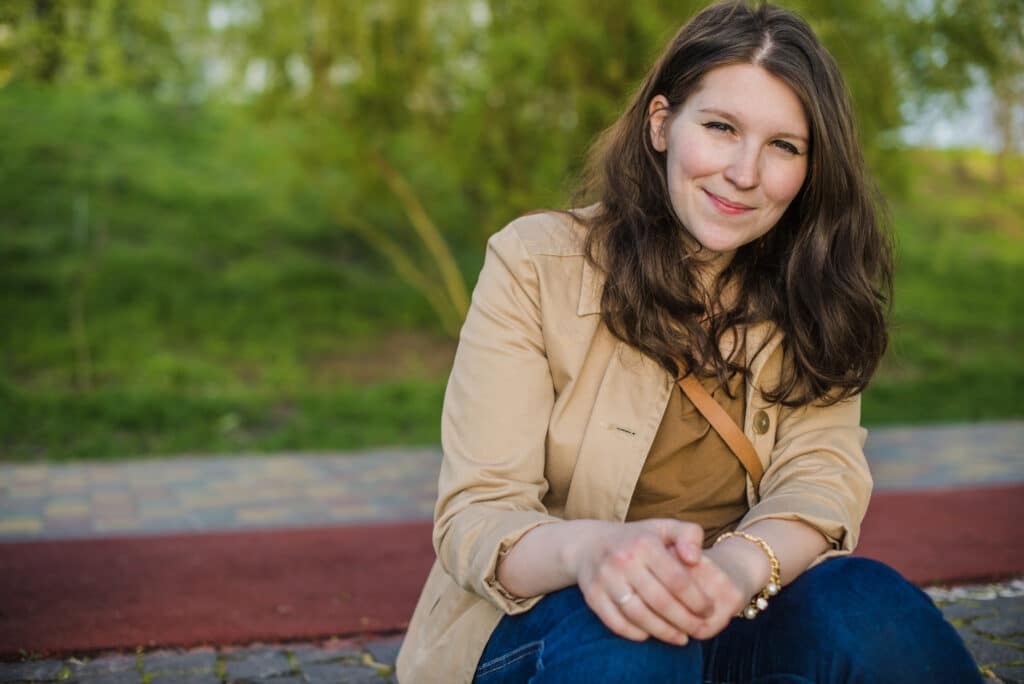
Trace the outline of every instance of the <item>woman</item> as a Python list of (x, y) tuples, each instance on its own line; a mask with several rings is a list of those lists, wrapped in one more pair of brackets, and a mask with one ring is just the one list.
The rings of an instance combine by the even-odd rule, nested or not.
[(778, 8), (723, 1), (704, 10), (685, 25), (650, 72), (632, 104), (595, 150), (584, 191), (591, 207), (577, 212), (535, 214), (517, 220), (492, 237), (464, 327), (445, 398), (442, 425), (443, 459), (434, 531), (437, 556), (399, 656), (398, 675), (404, 682), (840, 682), (981, 681), (969, 653), (926, 596), (879, 562), (850, 558), (871, 490), (859, 418), (860, 396), (886, 347), (885, 312), (891, 281), (890, 253), (858, 146), (845, 88), (834, 62), (801, 19)]

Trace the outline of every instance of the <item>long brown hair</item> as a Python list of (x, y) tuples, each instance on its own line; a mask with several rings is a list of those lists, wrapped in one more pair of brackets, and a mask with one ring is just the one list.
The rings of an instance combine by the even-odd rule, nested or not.
[[(835, 62), (802, 18), (767, 3), (754, 7), (732, 0), (713, 4), (684, 25), (649, 72), (628, 109), (592, 148), (574, 206), (595, 203), (596, 211), (576, 214), (589, 228), (585, 244), (588, 259), (607, 274), (601, 305), (603, 320), (615, 336), (648, 355), (674, 374), (682, 372), (674, 360), (724, 381), (734, 372), (749, 372), (736, 357), (724, 358), (720, 350), (722, 336), (738, 327), (769, 320), (782, 334), (787, 361), (778, 387), (763, 389), (767, 399), (795, 407), (815, 401), (832, 403), (864, 390), (887, 346), (886, 321), (892, 293), (892, 249), (884, 218), (884, 205), (867, 173), (846, 88)], [(760, 238), (741, 247), (710, 289), (702, 287), (693, 268), (702, 257), (691, 245), (672, 207), (667, 184), (665, 155), (651, 147), (648, 106), (657, 94), (668, 98), (671, 113), (678, 110), (711, 69), (738, 63), (757, 64), (789, 85), (802, 103), (810, 128), (809, 166), (804, 185), (774, 228)], [(737, 294), (723, 304), (723, 290), (734, 285)]]

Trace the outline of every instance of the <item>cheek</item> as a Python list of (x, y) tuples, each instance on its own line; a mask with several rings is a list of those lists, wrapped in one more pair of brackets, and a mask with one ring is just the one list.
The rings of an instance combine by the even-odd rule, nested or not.
[(790, 203), (800, 190), (806, 177), (806, 166), (787, 169), (772, 175), (772, 182), (765, 189), (767, 195), (773, 202), (784, 207)]
[(710, 175), (716, 172), (716, 160), (721, 158), (721, 154), (716, 154), (710, 145), (702, 144), (697, 140), (683, 138), (673, 148), (673, 157), (670, 161), (670, 165), (675, 173), (684, 178), (697, 178)]

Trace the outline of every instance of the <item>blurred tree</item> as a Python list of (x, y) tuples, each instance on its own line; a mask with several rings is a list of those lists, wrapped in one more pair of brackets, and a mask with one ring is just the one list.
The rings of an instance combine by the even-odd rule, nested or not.
[(902, 61), (907, 67), (909, 96), (920, 98), (942, 94), (951, 95), (962, 104), (964, 95), (976, 84), (988, 85), (993, 97), (992, 122), (1000, 143), (998, 179), (1004, 186), (1008, 181), (1007, 165), (1009, 154), (1024, 150), (1024, 3), (1019, 0), (946, 0), (929, 4), (926, 12), (920, 12), (916, 18), (914, 34), (917, 40), (904, 40), (906, 55)]
[(182, 0), (172, 9), (159, 0), (7, 0), (0, 8), (0, 84), (12, 80), (28, 80), (59, 84), (92, 85), (102, 87), (126, 87), (150, 93), (183, 87), (200, 76), (188, 62), (188, 44), (200, 42), (205, 32), (207, 0)]
[[(256, 120), (291, 132), (287, 146), (302, 169), (301, 192), (318, 196), (339, 226), (360, 235), (427, 299), (446, 330), (456, 329), (468, 299), (452, 252), (478, 255), (481, 242), (500, 224), (532, 208), (564, 206), (589, 143), (619, 114), (661, 48), (703, 1), (675, 0), (617, 3), (588, 0), (234, 0), (10, 0), (0, 6), (0, 83), (30, 79), (56, 85), (130, 89), (167, 100), (223, 102), (250, 112)], [(867, 157), (889, 193), (898, 192), (906, 175), (905, 156), (898, 153), (902, 104), (909, 98), (939, 91), (964, 92), (980, 69), (998, 97), (997, 117), (1007, 151), (1014, 145), (1014, 103), (1021, 100), (1024, 60), (1021, 0), (894, 0), (878, 3), (852, 3), (847, 0), (790, 0), (784, 4), (804, 14), (840, 64), (852, 93)], [(477, 270), (467, 257), (464, 272)]]

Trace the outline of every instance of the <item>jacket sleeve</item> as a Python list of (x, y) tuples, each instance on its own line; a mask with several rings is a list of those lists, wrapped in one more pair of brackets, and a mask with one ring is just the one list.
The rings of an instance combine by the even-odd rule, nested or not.
[(494, 576), (499, 558), (528, 531), (541, 524), (559, 521), (548, 513), (541, 502), (549, 487), (545, 478), (545, 438), (555, 395), (542, 337), (539, 282), (535, 265), (512, 223), (489, 239), (485, 259), (462, 330), (444, 399), (441, 436), (443, 456), (432, 540), (440, 563), (458, 585), (484, 598), (509, 615), (526, 611), (541, 597), (516, 598), (504, 590)]
[(810, 405), (794, 409), (780, 408), (775, 444), (770, 463), (762, 478), (759, 500), (749, 511), (738, 527), (742, 530), (760, 519), (777, 518), (802, 521), (820, 531), (830, 541), (830, 548), (816, 558), (812, 566), (830, 557), (849, 554), (855, 548), (872, 489), (872, 481), (863, 450), (866, 432), (860, 425), (860, 394), (831, 406)]

